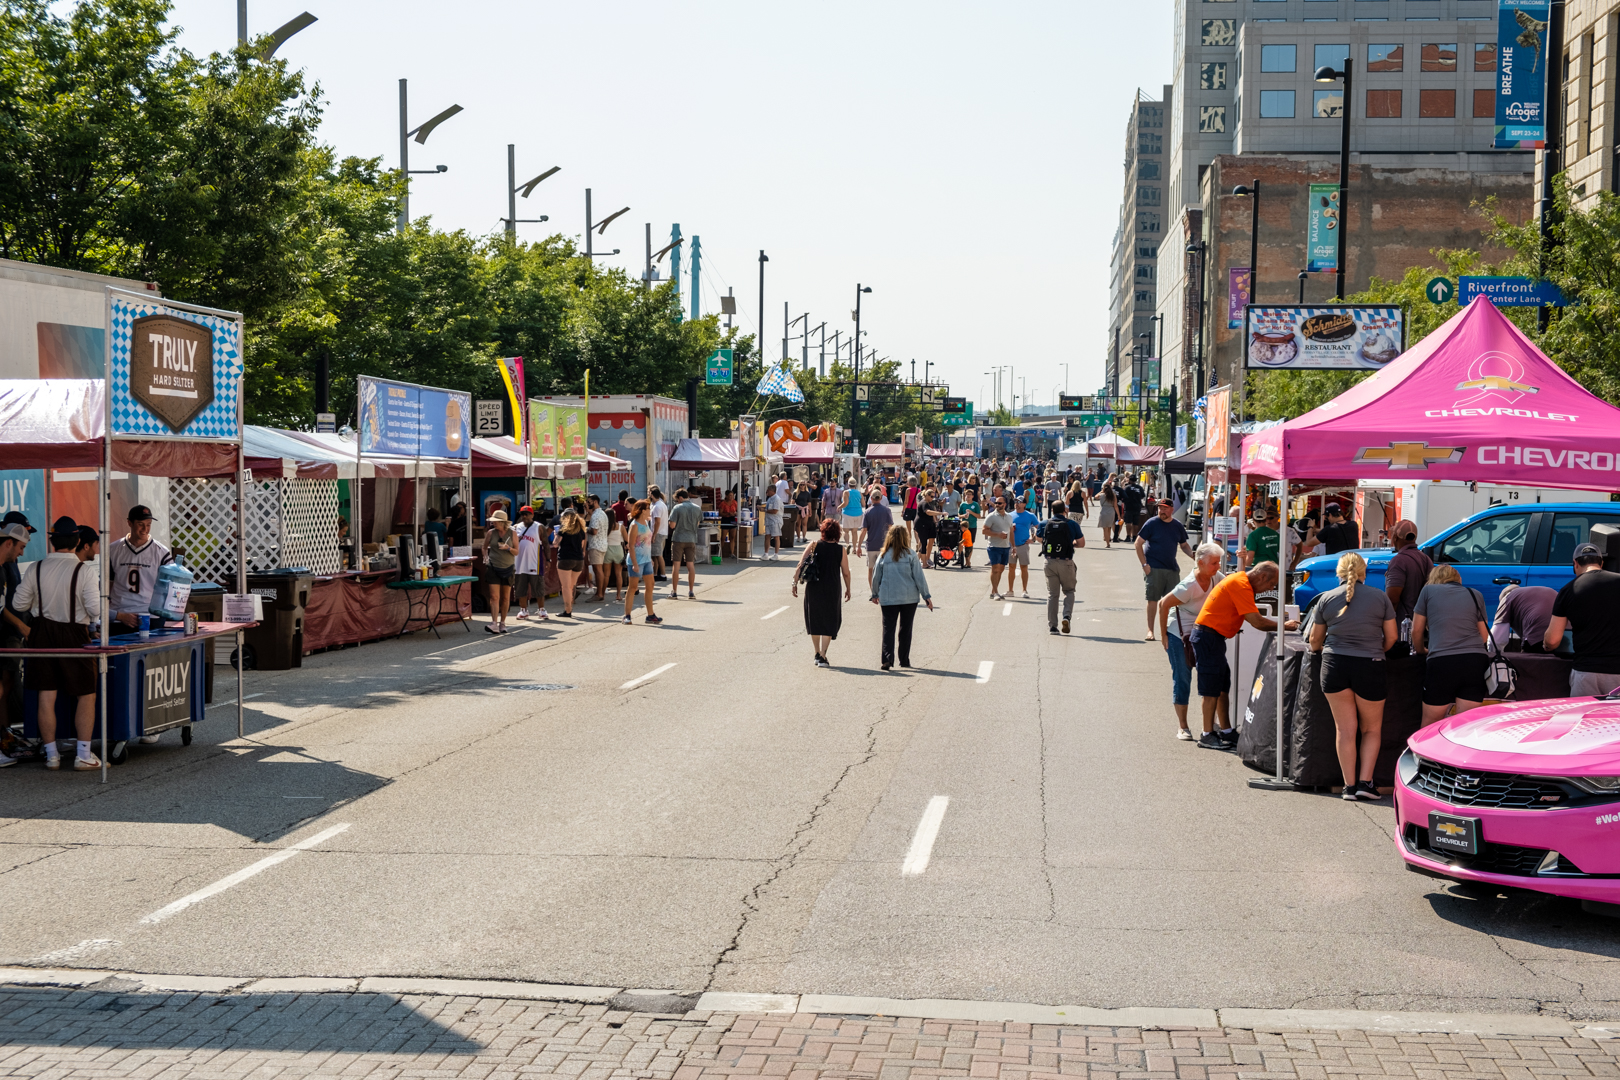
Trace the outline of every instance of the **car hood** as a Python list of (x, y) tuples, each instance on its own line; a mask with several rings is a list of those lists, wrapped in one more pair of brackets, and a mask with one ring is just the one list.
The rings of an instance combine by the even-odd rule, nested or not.
[(1449, 764), (1491, 771), (1539, 773), (1562, 775), (1613, 775), (1620, 771), (1620, 702), (1586, 697), (1503, 704), (1485, 707), (1445, 719), (1416, 733), (1408, 744), (1420, 756)]
[[(1326, 574), (1331, 578), (1335, 573), (1338, 561), (1344, 552), (1338, 554), (1317, 556), (1303, 560), (1297, 566), (1295, 571), (1308, 570), (1312, 572), (1313, 577), (1318, 574)], [(1395, 551), (1385, 548), (1375, 549), (1356, 549), (1356, 553), (1362, 556), (1368, 567), (1369, 573), (1376, 571), (1382, 573), (1386, 568)]]

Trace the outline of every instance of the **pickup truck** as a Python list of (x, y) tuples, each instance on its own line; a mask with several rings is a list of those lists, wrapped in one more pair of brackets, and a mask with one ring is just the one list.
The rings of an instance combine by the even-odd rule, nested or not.
[[(1620, 525), (1620, 503), (1523, 503), (1495, 506), (1467, 518), (1418, 544), (1436, 564), (1446, 563), (1455, 566), (1463, 583), (1480, 591), (1492, 617), (1501, 591), (1506, 584), (1541, 585), (1557, 589), (1573, 578), (1572, 556), (1577, 545), (1588, 540), (1591, 527), (1600, 524)], [(1306, 611), (1318, 596), (1339, 586), (1335, 574), (1338, 554), (1304, 559), (1291, 574), (1293, 601)], [(1360, 549), (1368, 565), (1367, 584), (1382, 589), (1392, 549)]]

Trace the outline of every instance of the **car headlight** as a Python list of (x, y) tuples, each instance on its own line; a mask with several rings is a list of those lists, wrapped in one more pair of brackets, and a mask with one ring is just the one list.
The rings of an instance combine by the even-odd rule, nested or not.
[(1290, 576), (1295, 586), (1303, 584), (1310, 580), (1311, 572), (1308, 570), (1297, 570), (1292, 572)]
[(1571, 776), (1565, 778), (1571, 783), (1591, 794), (1620, 794), (1620, 776), (1590, 777)]
[(1400, 756), (1397, 763), (1397, 771), (1400, 781), (1409, 788), (1413, 784), (1419, 771), (1420, 759), (1410, 749), (1406, 749)]

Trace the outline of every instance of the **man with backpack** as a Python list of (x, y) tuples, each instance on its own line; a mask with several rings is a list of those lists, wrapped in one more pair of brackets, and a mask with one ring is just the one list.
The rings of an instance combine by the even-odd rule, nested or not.
[(1061, 630), (1062, 634), (1069, 634), (1077, 581), (1077, 570), (1073, 557), (1076, 547), (1083, 547), (1085, 542), (1079, 523), (1067, 517), (1065, 504), (1059, 501), (1051, 504), (1051, 516), (1038, 530), (1041, 546), (1040, 551), (1045, 561), (1045, 576), (1048, 588), (1047, 615), (1050, 634), (1059, 634), (1059, 591), (1063, 596)]

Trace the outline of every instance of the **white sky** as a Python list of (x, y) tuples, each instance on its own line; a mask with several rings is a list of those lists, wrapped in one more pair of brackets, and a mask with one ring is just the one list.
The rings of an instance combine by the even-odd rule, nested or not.
[[(506, 144), (516, 143), (519, 182), (557, 164), (563, 169), (519, 204), (519, 217), (551, 216), (547, 225), (519, 225), (521, 237), (584, 231), (584, 188), (592, 187), (595, 218), (631, 206), (594, 245), (625, 252), (611, 261), (640, 276), (646, 222), (653, 222), (654, 250), (668, 242), (671, 222), (703, 239), (703, 311), (716, 311), (728, 285), (736, 289), (741, 325), (752, 331), (758, 320), (758, 251), (766, 250), (765, 318), (768, 355), (780, 354), (782, 303), (848, 335), (856, 281), (874, 287), (863, 302), (862, 325), (881, 355), (935, 362), (932, 375), (981, 405), (989, 400), (989, 367), (1010, 362), (1030, 401), (1045, 406), (1067, 376), (1070, 392), (1093, 392), (1101, 382), (1107, 331), (1108, 261), (1121, 198), (1124, 125), (1137, 87), (1156, 97), (1170, 74), (1172, 0), (983, 3), (707, 2), (528, 3), (319, 0), (250, 0), (249, 32), (267, 33), (307, 8), (320, 19), (278, 53), (320, 83), (326, 100), (321, 137), (343, 154), (377, 156), (396, 167), (398, 78), (409, 78), (412, 126), (456, 102), (466, 109), (412, 149), (412, 168), (450, 167), (444, 175), (414, 177), (412, 211), (444, 227), (491, 233), (505, 214)], [(201, 54), (234, 44), (236, 6), (229, 0), (177, 0), (183, 46)]]

